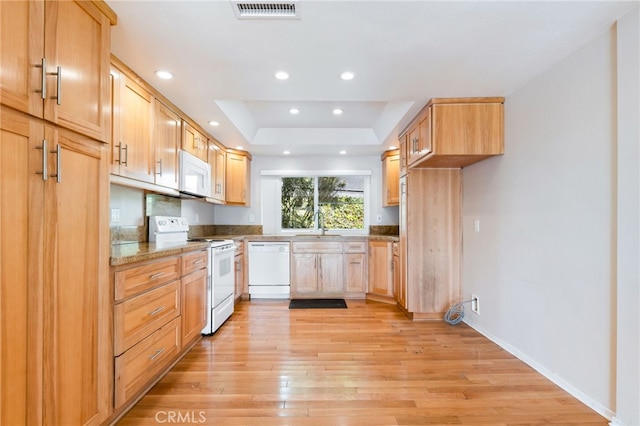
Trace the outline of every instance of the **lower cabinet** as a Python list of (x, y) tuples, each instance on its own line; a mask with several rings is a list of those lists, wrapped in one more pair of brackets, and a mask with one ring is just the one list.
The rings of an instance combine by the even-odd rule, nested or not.
[(392, 242), (392, 263), (393, 285), (393, 290), (394, 296), (399, 306), (406, 309), (406, 288), (402, 284), (400, 275), (401, 271), (400, 264), (399, 242)]
[(234, 259), (235, 283), (235, 300), (239, 300), (245, 293), (245, 275), (244, 273), (245, 269), (244, 242), (240, 241), (235, 241), (235, 247), (236, 249)]
[(206, 249), (151, 260), (112, 267), (112, 277), (115, 297), (114, 310), (114, 355), (115, 375), (114, 406), (116, 415), (123, 410), (160, 378), (175, 361), (194, 343), (199, 339), (206, 320), (206, 301), (208, 256)]
[(369, 241), (369, 282), (368, 291), (369, 295), (379, 296), (393, 300), (394, 295), (393, 286), (392, 255), (392, 242), (384, 241)]
[(366, 286), (366, 242), (362, 241), (352, 242), (335, 241), (317, 242), (300, 241), (292, 243), (291, 286), (291, 297), (340, 297), (363, 298)]

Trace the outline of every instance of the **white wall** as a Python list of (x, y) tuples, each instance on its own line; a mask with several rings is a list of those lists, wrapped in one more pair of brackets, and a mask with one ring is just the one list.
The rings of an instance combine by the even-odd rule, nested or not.
[[(481, 315), (467, 314), (468, 323), (521, 357), (610, 419), (615, 411), (616, 383), (616, 172), (616, 62), (615, 33), (613, 29), (585, 45), (548, 71), (507, 97), (505, 103), (505, 155), (464, 168), (463, 229), (464, 233), (463, 290), (466, 299), (472, 292), (480, 297)], [(481, 223), (479, 233), (474, 232), (473, 222), (477, 218)]]
[[(371, 219), (370, 225), (398, 225), (398, 207), (382, 208), (382, 185), (381, 180), (382, 164), (379, 156), (347, 157), (330, 156), (324, 157), (288, 157), (254, 156), (251, 167), (251, 207), (216, 206), (216, 224), (263, 224), (265, 214), (273, 210), (274, 206), (279, 200), (273, 200), (273, 204), (262, 203), (262, 180), (260, 174), (262, 170), (371, 170), (371, 193), (369, 214)], [(377, 215), (382, 215), (382, 222), (378, 224), (376, 220)], [(250, 222), (251, 215), (255, 218), (255, 222)]]
[(110, 209), (119, 209), (120, 219), (118, 222), (110, 222), (110, 226), (143, 226), (145, 223), (145, 198), (143, 190), (112, 184), (110, 187)]
[(640, 255), (639, 243), (640, 227), (640, 175), (639, 171), (640, 157), (640, 101), (638, 97), (640, 90), (640, 8), (637, 8), (618, 22), (617, 28), (618, 88), (618, 173), (617, 256), (617, 309), (618, 313), (617, 334), (617, 369), (616, 420), (620, 423), (628, 425), (640, 425)]

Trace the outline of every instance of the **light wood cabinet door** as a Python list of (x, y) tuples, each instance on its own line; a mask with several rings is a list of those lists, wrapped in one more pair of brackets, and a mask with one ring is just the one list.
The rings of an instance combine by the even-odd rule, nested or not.
[(108, 276), (109, 239), (108, 232), (108, 181), (106, 146), (66, 130), (46, 127), (46, 139), (50, 141), (49, 168), (50, 176), (46, 183), (45, 201), (44, 256), (44, 313), (43, 317), (44, 353), (44, 424), (82, 424), (93, 423), (109, 412), (112, 377), (112, 315)]
[(407, 171), (408, 165), (408, 145), (407, 141), (408, 137), (405, 133), (399, 139), (399, 176), (405, 176)]
[(244, 261), (245, 259), (244, 254), (234, 256), (234, 260), (235, 282), (235, 293), (234, 298), (237, 299), (241, 297), (244, 292), (244, 286), (245, 282), (244, 275)]
[(152, 132), (153, 98), (147, 90), (118, 70), (114, 68), (112, 73), (114, 80), (113, 88), (114, 132), (112, 144), (113, 152), (113, 159), (112, 172), (118, 175), (154, 184), (155, 178), (154, 149), (151, 136)]
[(292, 255), (292, 265), (291, 278), (292, 278), (291, 289), (292, 293), (313, 293), (318, 292), (318, 260), (316, 254), (304, 253), (296, 253)]
[(341, 254), (318, 254), (318, 287), (319, 291), (327, 293), (336, 292), (344, 292), (343, 255)]
[(0, 46), (0, 64), (2, 64), (2, 73), (0, 73), (0, 100), (3, 104), (37, 117), (42, 117), (44, 104), (42, 95), (43, 79), (42, 61), (44, 57), (44, 1), (0, 1), (0, 35), (2, 42)]
[[(40, 424), (42, 417), (41, 397), (42, 393), (43, 297), (43, 254), (44, 198), (45, 180), (37, 172), (42, 170), (43, 160), (42, 141), (44, 137), (43, 125), (3, 107), (0, 116), (0, 350), (0, 423), (10, 425)], [(8, 2), (0, 2), (0, 7), (5, 7)]]
[(225, 199), (225, 188), (226, 156), (224, 148), (213, 141), (209, 140), (209, 148), (208, 161), (211, 167), (211, 199), (215, 202), (220, 203), (224, 203)]
[(206, 162), (208, 161), (208, 153), (209, 147), (207, 138), (200, 133), (197, 129), (187, 122), (183, 120), (183, 128), (182, 149), (188, 152)]
[(362, 253), (352, 253), (348, 254), (345, 254), (345, 270), (346, 278), (344, 291), (349, 292), (362, 293), (366, 291), (366, 254)]
[(85, 1), (45, 1), (45, 49), (44, 56), (47, 62), (47, 73), (55, 73), (59, 75), (47, 75), (47, 97), (45, 101), (44, 118), (57, 124), (105, 142), (109, 141), (110, 116), (109, 107), (110, 37), (110, 21), (98, 8), (95, 4)]
[(391, 262), (392, 258), (392, 248), (390, 242), (382, 241), (369, 241), (369, 286), (368, 291), (375, 294), (389, 297), (393, 297), (393, 283), (392, 266)]
[(202, 330), (206, 323), (206, 301), (207, 279), (207, 269), (202, 269), (185, 276), (181, 279), (182, 287), (182, 348), (184, 348), (200, 335)]
[(3, 42), (0, 49), (2, 68), (0, 90), (1, 102), (26, 113), (49, 121), (101, 141), (108, 141), (110, 132), (109, 85), (110, 21), (93, 3), (82, 1), (52, 1), (4, 2), (0, 3), (2, 9), (0, 30)]
[(179, 153), (181, 137), (181, 125), (182, 121), (178, 114), (165, 105), (156, 100), (155, 102), (154, 121), (154, 135), (153, 139), (155, 156), (155, 183), (161, 186), (174, 189), (179, 189)]
[(402, 307), (406, 307), (406, 288), (402, 284), (400, 277), (400, 259), (399, 254), (393, 254), (392, 261), (393, 283), (394, 292), (394, 296), (398, 304)]
[(249, 206), (250, 165), (250, 161), (246, 155), (229, 152), (226, 155), (226, 178), (225, 183), (226, 187), (225, 198), (227, 204)]
[(383, 206), (387, 207), (390, 206), (395, 206), (399, 205), (399, 187), (400, 165), (400, 155), (398, 150), (390, 151), (383, 154), (382, 159), (382, 194)]

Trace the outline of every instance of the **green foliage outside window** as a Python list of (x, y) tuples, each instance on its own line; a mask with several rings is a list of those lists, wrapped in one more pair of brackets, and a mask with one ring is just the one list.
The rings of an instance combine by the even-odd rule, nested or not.
[[(318, 229), (322, 227), (322, 223), (317, 223), (318, 216), (313, 214), (319, 209), (323, 220), (325, 229), (364, 229), (364, 178), (360, 176), (338, 177), (326, 177), (286, 177), (282, 179), (282, 196), (281, 201), (282, 223), (282, 229)], [(317, 189), (317, 206), (316, 203), (316, 187)]]

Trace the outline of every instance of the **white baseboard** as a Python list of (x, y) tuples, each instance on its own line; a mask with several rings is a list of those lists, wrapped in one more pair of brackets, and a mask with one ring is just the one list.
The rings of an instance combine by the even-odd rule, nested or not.
[(615, 418), (615, 413), (559, 376), (538, 363), (514, 347), (498, 338), (476, 324), (470, 322), (465, 318), (463, 322), (508, 352), (528, 365), (558, 386), (611, 422), (610, 426), (626, 426)]

